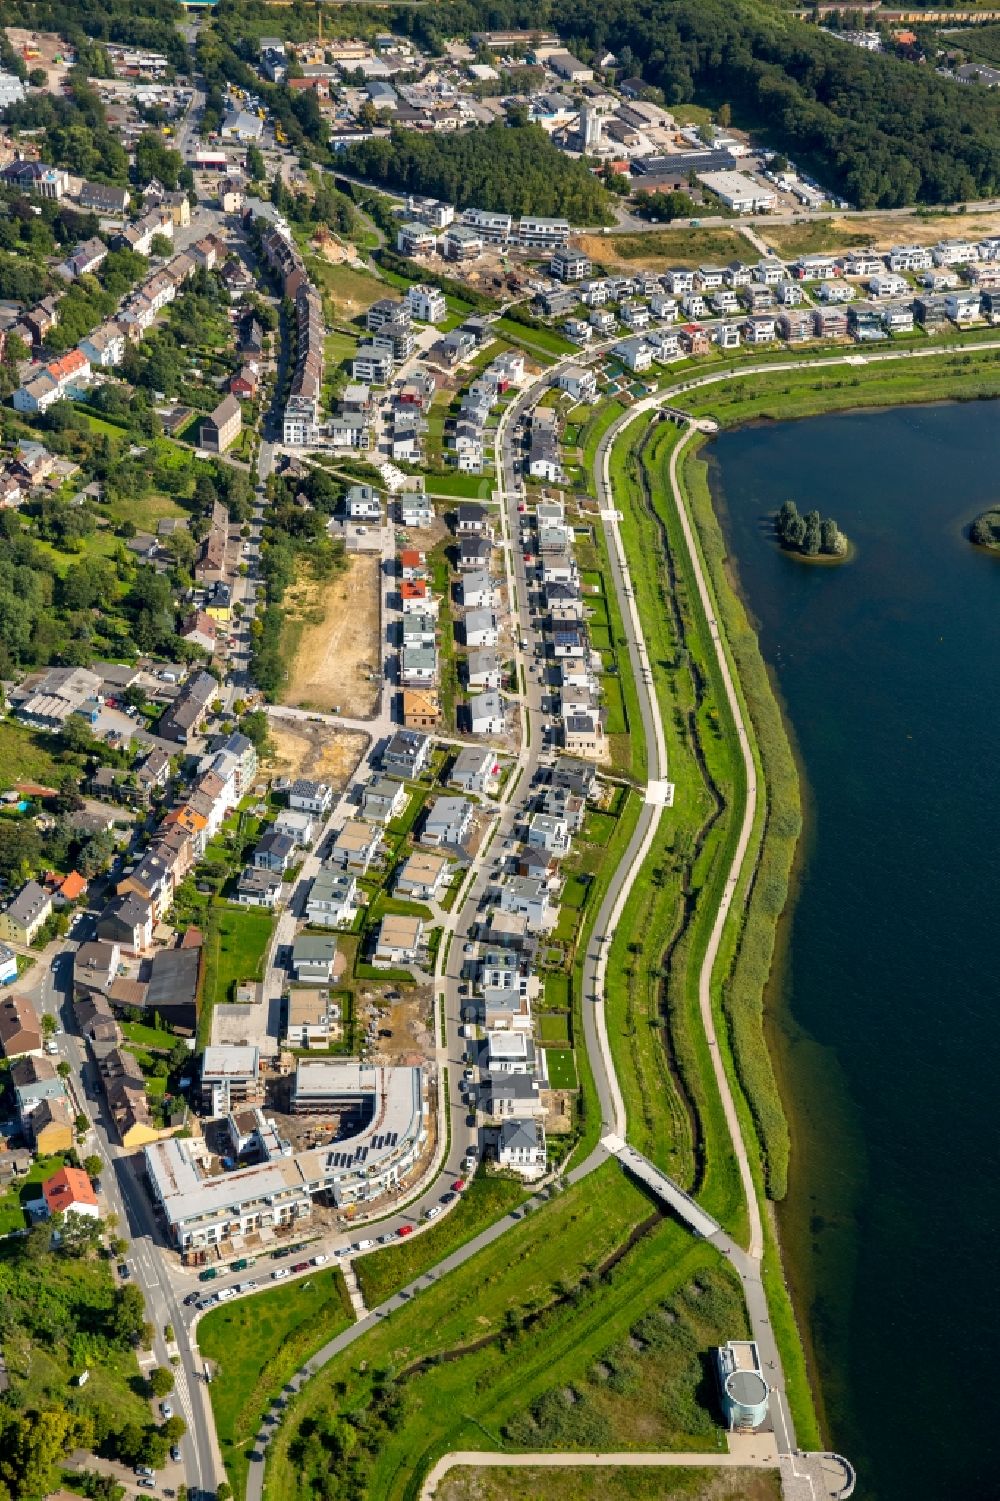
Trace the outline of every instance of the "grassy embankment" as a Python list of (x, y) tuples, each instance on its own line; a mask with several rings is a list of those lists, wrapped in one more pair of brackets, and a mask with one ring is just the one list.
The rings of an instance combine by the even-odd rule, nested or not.
[[(738, 1285), (714, 1251), (656, 1213), (646, 1198), (610, 1162), (585, 1182), (554, 1198), (469, 1263), (443, 1278), (330, 1363), (294, 1401), (285, 1424), (270, 1447), (264, 1494), (271, 1498), (308, 1494), (314, 1476), (332, 1473), (348, 1413), (357, 1432), (350, 1474), (341, 1474), (341, 1485), (376, 1498), (416, 1497), (425, 1472), (441, 1454), (457, 1448), (547, 1448), (651, 1447), (719, 1450), (725, 1442), (714, 1413), (705, 1405), (701, 1353), (726, 1332), (746, 1328)], [(336, 1501), (349, 1490), (327, 1492)]]
[(435, 1492), (438, 1501), (780, 1501), (781, 1481), (777, 1470), (685, 1468), (541, 1467), (497, 1467), (469, 1469), (459, 1467), (448, 1473)]
[(445, 1218), (419, 1235), (377, 1250), (355, 1260), (354, 1267), (366, 1306), (375, 1307), (431, 1267), (435, 1265), (524, 1201), (528, 1195), (521, 1181), (479, 1173), (463, 1193), (461, 1202)]
[[(702, 958), (737, 839), (745, 788), (743, 766), (678, 519), (669, 495), (667, 466), (678, 430), (638, 424), (628, 429), (612, 455), (612, 475), (637, 597), (646, 627), (678, 803), (664, 822), (615, 940), (608, 997), (609, 1027), (628, 1108), (632, 1139), (692, 1187), (725, 1222), (742, 1229), (741, 1195), (698, 1013), (697, 984)], [(719, 616), (727, 625), (745, 708), (766, 756), (765, 770), (780, 813), (766, 822), (766, 803), (761, 799), (755, 831), (757, 863), (750, 862), (746, 924), (728, 931), (717, 969), (728, 1028), (720, 1028), (727, 1064), (746, 1090), (750, 1111), (736, 1092), (748, 1141), (758, 1138), (770, 1193), (783, 1196), (787, 1179), (788, 1134), (763, 1034), (763, 992), (770, 966), (776, 920), (783, 906), (799, 823), (798, 785), (789, 748), (756, 644), (723, 570), (709, 569)], [(800, 1441), (814, 1443), (817, 1431), (800, 1345), (772, 1246), (766, 1269)]]
[(608, 1023), (634, 1142), (698, 1195), (740, 1237), (747, 1229), (740, 1185), (698, 1011), (698, 971), (733, 855), (744, 791), (744, 774), (708, 634), (675, 515), (657, 503), (659, 487), (651, 482), (668, 455), (676, 430), (665, 426), (653, 429), (647, 452), (636, 454), (648, 425), (629, 426), (612, 453), (611, 474), (636, 596), (645, 628), (664, 729), (670, 775), (675, 785), (675, 806), (661, 821), (652, 850), (635, 884), (614, 941), (609, 969)]
[(318, 1273), (288, 1288), (279, 1288), (220, 1306), (207, 1314), (198, 1327), (199, 1352), (214, 1364), (210, 1394), (223, 1460), (237, 1498), (245, 1494), (247, 1457), (265, 1413), (276, 1392), (315, 1351), (355, 1318), (340, 1269)]
[[(785, 905), (800, 821), (797, 771), (754, 632), (727, 573), (723, 538), (711, 504), (705, 466), (693, 449), (682, 464), (682, 483), (737, 680), (752, 735), (754, 753), (768, 789), (768, 802), (759, 809), (757, 852), (742, 927), (730, 926), (717, 974), (727, 977), (716, 1000), (724, 1010), (732, 1056), (728, 1061), (742, 1090), (736, 1096), (750, 1140), (757, 1134), (763, 1171), (755, 1176), (773, 1198), (782, 1198), (787, 1188), (788, 1132), (764, 1036), (763, 996), (772, 964), (777, 919)], [(959, 352), (928, 363), (873, 366), (857, 372), (797, 372), (748, 377), (691, 396), (691, 410), (709, 412), (726, 426), (758, 417), (807, 416), (826, 410), (1000, 394), (1000, 360), (986, 351), (981, 357)], [(801, 1443), (813, 1443), (816, 1426), (801, 1349), (774, 1242), (768, 1239), (764, 1271), (775, 1327), (782, 1346), (791, 1403)], [(670, 431), (655, 440), (646, 458), (653, 484), (646, 494), (668, 497), (666, 459), (678, 436)], [(650, 1091), (640, 1092), (647, 1127)], [(630, 554), (647, 559), (648, 551), (629, 548)], [(636, 524), (634, 504), (625, 525)], [(669, 539), (671, 506), (667, 507), (666, 524)], [(618, 944), (633, 942), (621, 933)], [(648, 920), (642, 931), (656, 931)]]

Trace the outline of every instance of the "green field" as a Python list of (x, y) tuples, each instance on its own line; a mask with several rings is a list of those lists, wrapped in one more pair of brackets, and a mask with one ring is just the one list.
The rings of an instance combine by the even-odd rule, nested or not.
[(426, 488), (429, 494), (448, 498), (489, 500), (496, 483), (494, 477), (488, 474), (480, 475), (455, 473), (445, 475), (431, 474), (426, 477)]
[[(264, 1495), (272, 1501), (289, 1501), (325, 1476), (330, 1501), (363, 1494), (378, 1501), (417, 1496), (421, 1479), (438, 1455), (453, 1449), (651, 1447), (717, 1452), (724, 1444), (712, 1387), (704, 1380), (703, 1357), (721, 1337), (739, 1337), (746, 1327), (739, 1284), (714, 1249), (660, 1216), (614, 1164), (610, 1163), (540, 1208), (469, 1263), (445, 1276), (335, 1359), (304, 1389), (270, 1448)], [(337, 1472), (336, 1456), (342, 1419), (349, 1414), (362, 1433), (351, 1474)]]
[(435, 1490), (436, 1501), (781, 1501), (781, 1482), (778, 1470), (652, 1467), (648, 1468), (603, 1466), (587, 1468), (568, 1466), (557, 1467), (504, 1466), (471, 1469), (459, 1467), (448, 1473)]
[(538, 1024), (539, 1036), (543, 1042), (569, 1044), (569, 1015), (567, 1011), (543, 1013), (539, 1018)]
[(377, 1305), (523, 1202), (527, 1195), (521, 1181), (479, 1172), (463, 1192), (461, 1202), (437, 1224), (424, 1231), (354, 1260), (354, 1268), (366, 1303), (370, 1308)]
[(557, 357), (561, 357), (573, 353), (578, 347), (571, 341), (550, 328), (533, 328), (520, 323), (515, 319), (502, 317), (493, 324), (493, 328), (512, 341)]
[(545, 1058), (548, 1071), (550, 1084), (553, 1089), (576, 1089), (577, 1079), (573, 1048), (553, 1048), (549, 1047), (545, 1052)]
[(611, 236), (608, 242), (612, 258), (639, 262), (648, 266), (695, 265), (705, 262), (721, 262), (747, 258), (748, 242), (737, 230), (718, 227), (678, 228)]
[(52, 753), (53, 737), (22, 727), (11, 720), (0, 721), (0, 790), (10, 789), (18, 781), (36, 781), (45, 785), (56, 786), (68, 767)]
[(214, 1004), (233, 1000), (236, 984), (245, 981), (256, 981), (262, 978), (264, 960), (273, 924), (273, 915), (265, 909), (243, 908), (219, 902), (210, 906), (205, 923), (204, 980), (202, 994), (202, 1016), (209, 1015)]
[(120, 1022), (119, 1026), (126, 1039), (142, 1048), (168, 1051), (174, 1046), (177, 1040), (176, 1036), (168, 1030), (134, 1022)]
[(197, 1336), (200, 1353), (214, 1364), (210, 1395), (224, 1462), (237, 1498), (245, 1494), (246, 1460), (266, 1410), (287, 1379), (328, 1340), (354, 1320), (341, 1270), (323, 1270), (291, 1285), (230, 1302), (209, 1312), (200, 1322)]

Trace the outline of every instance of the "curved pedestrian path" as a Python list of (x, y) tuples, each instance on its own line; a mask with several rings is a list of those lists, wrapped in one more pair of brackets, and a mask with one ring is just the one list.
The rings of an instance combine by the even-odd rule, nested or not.
[[(651, 779), (637, 828), (602, 904), (584, 963), (584, 1032), (600, 1100), (605, 1135), (624, 1135), (624, 1108), (603, 1017), (603, 980), (613, 925), (653, 837), (664, 803), (649, 795), (667, 771), (661, 715), (651, 681), (642, 630), (628, 578), (628, 565), (611, 496), (608, 460), (612, 444), (628, 424), (655, 409), (672, 405), (687, 392), (751, 375), (935, 357), (971, 351), (1000, 350), (1000, 338), (971, 344), (769, 362), (710, 371), (659, 391), (630, 408), (603, 436), (597, 457), (603, 523), (608, 534), (612, 576), (622, 612), (649, 751), (655, 748), (657, 779)], [(747, 768), (748, 795), (739, 840), (699, 977), (700, 1011), (746, 1197), (751, 1229), (749, 1247), (745, 1252), (723, 1235), (721, 1248), (741, 1278), (752, 1328), (772, 1385), (775, 1434), (786, 1493), (796, 1499), (850, 1495), (846, 1480), (837, 1489), (817, 1487), (812, 1468), (824, 1464), (843, 1479), (851, 1466), (837, 1456), (804, 1455), (797, 1448), (761, 1275), (764, 1238), (760, 1210), (740, 1123), (719, 1048), (711, 1002), (711, 981), (725, 923), (736, 897), (753, 827), (758, 793), (755, 767), (732, 670), (677, 475), (679, 455), (700, 424), (689, 418), (689, 430), (671, 457), (670, 485)], [(513, 1227), (523, 1217), (524, 1209), (505, 1216), (324, 1346), (287, 1382), (280, 1404), (331, 1359), (434, 1281), (460, 1266)], [(250, 1461), (246, 1501), (262, 1501), (266, 1445), (272, 1430), (267, 1426)], [(521, 411), (544, 394), (554, 373), (569, 357), (551, 367), (508, 412)], [(610, 1155), (601, 1143), (566, 1179), (572, 1183), (585, 1177)], [(502, 509), (513, 502), (513, 478), (501, 493)], [(505, 525), (504, 559), (511, 558), (510, 532)], [(498, 456), (506, 426), (498, 429)], [(654, 1454), (649, 1463), (660, 1463), (665, 1456)], [(549, 1456), (548, 1462), (557, 1463), (564, 1456)]]

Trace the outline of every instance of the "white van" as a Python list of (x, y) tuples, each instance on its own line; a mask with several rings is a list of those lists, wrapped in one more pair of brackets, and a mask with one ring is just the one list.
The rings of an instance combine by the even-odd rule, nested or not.
[(221, 1303), (235, 1297), (237, 1289), (231, 1286), (220, 1289), (217, 1295), (218, 1302)]
[(288, 1277), (291, 1271), (287, 1268), (277, 1268), (272, 1274), (272, 1280), (281, 1280)]

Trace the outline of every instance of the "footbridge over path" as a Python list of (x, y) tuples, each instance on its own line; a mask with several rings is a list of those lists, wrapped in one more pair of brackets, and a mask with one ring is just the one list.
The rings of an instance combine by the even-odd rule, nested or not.
[(719, 1223), (687, 1193), (643, 1154), (617, 1136), (609, 1134), (602, 1139), (602, 1144), (609, 1153), (617, 1158), (625, 1170), (637, 1179), (691, 1229), (702, 1238), (712, 1240), (719, 1236), (729, 1240)]

